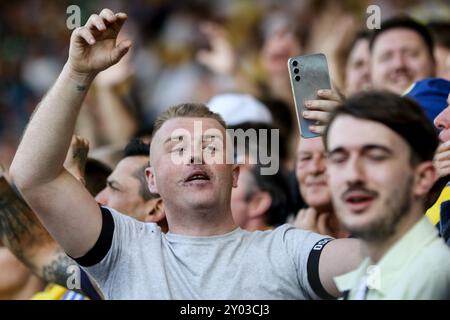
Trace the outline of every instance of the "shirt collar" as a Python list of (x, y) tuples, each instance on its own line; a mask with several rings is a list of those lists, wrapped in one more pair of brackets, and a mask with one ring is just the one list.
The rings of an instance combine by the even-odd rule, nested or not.
[(373, 279), (378, 285), (374, 286), (371, 290), (378, 290), (381, 294), (392, 285), (395, 284), (395, 279), (403, 266), (407, 266), (409, 261), (419, 254), (424, 247), (436, 238), (438, 233), (435, 227), (427, 220), (425, 215), (398, 241), (390, 248), (375, 267), (377, 269), (375, 273), (373, 269), (369, 272), (369, 267), (374, 266), (370, 258), (366, 258), (357, 269), (348, 273), (335, 278), (336, 285), (341, 292), (347, 291), (356, 287), (363, 276), (369, 273), (373, 276), (380, 277), (377, 279)]
[(339, 276), (334, 278), (334, 280), (339, 291), (342, 292), (349, 291), (356, 287), (361, 278), (363, 277), (366, 272), (367, 268), (371, 265), (371, 262), (369, 258), (367, 258), (363, 260), (363, 261), (358, 267), (358, 268), (348, 273)]

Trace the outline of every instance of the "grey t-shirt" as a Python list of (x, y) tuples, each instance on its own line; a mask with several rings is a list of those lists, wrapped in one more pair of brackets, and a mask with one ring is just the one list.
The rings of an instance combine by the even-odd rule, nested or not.
[[(103, 220), (102, 234), (93, 249), (83, 257), (77, 260), (97, 284), (106, 299), (315, 299), (320, 298), (313, 289), (308, 278), (308, 272), (318, 272), (318, 260), (312, 265), (307, 266), (311, 251), (318, 242), (325, 239), (322, 235), (298, 229), (286, 224), (271, 231), (248, 232), (238, 228), (229, 233), (217, 236), (197, 237), (162, 233), (157, 224), (140, 222), (109, 208), (102, 208)], [(104, 227), (107, 220), (112, 227)]]

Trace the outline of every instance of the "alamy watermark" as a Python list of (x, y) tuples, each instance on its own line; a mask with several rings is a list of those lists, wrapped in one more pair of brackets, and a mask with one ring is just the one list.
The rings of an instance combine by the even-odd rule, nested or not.
[[(369, 14), (366, 21), (366, 25), (369, 30), (377, 29), (381, 29), (381, 8), (377, 5), (369, 5), (366, 10), (366, 13)], [(66, 21), (67, 29), (72, 30), (81, 26), (81, 8), (77, 5), (71, 5), (67, 7), (66, 12), (69, 15)]]
[(366, 13), (370, 15), (369, 16), (366, 21), (366, 25), (369, 30), (378, 29), (382, 28), (381, 27), (381, 8), (377, 5), (369, 5), (367, 8)]
[(81, 290), (81, 271), (79, 266), (74, 264), (75, 265), (69, 265), (66, 270), (66, 273), (69, 275), (66, 281), (66, 287), (70, 290)]
[(245, 130), (241, 129), (226, 129), (225, 137), (221, 130), (214, 128), (203, 130), (202, 121), (196, 120), (194, 123), (193, 137), (190, 131), (183, 128), (175, 129), (169, 138), (164, 142), (170, 144), (171, 160), (173, 164), (206, 164), (210, 165), (215, 164), (257, 164), (261, 165), (261, 175), (272, 175), (277, 173), (279, 169), (279, 129), (249, 129)]
[(77, 28), (81, 26), (81, 10), (79, 6), (75, 5), (71, 5), (67, 7), (66, 12), (69, 15), (66, 21), (66, 25), (69, 30), (72, 30)]

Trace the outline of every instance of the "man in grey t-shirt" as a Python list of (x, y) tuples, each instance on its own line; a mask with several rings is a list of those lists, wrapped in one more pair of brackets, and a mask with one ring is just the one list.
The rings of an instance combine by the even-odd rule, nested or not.
[(45, 96), (30, 122), (24, 135), (10, 170), (13, 181), (46, 227), (67, 253), (76, 259), (96, 281), (106, 298), (261, 299), (294, 299), (338, 296), (333, 277), (352, 271), (361, 262), (360, 241), (353, 239), (341, 239), (328, 241), (319, 235), (285, 226), (272, 231), (248, 233), (237, 228), (232, 217), (230, 206), (231, 188), (236, 187), (240, 167), (226, 162), (229, 146), (226, 140), (225, 123), (218, 115), (209, 111), (204, 105), (188, 104), (177, 106), (161, 114), (155, 123), (151, 149), (151, 165), (146, 171), (150, 191), (159, 194), (163, 200), (170, 232), (165, 236), (154, 224), (143, 224), (123, 216), (108, 208), (100, 208), (84, 187), (63, 168), (63, 160), (68, 148), (77, 116), (86, 93), (97, 73), (118, 62), (129, 49), (131, 42), (126, 40), (116, 44), (117, 36), (127, 17), (124, 13), (115, 13), (105, 8), (99, 15), (91, 15), (86, 25), (72, 32), (68, 61), (54, 85)]
[[(102, 208), (104, 226), (114, 227), (104, 227), (102, 233), (113, 237), (109, 246), (97, 245), (82, 258), (77, 259), (80, 264), (87, 266), (86, 270), (97, 282), (106, 299), (312, 299), (330, 297), (314, 279), (318, 279), (318, 256), (311, 253), (314, 246), (318, 255), (322, 247), (331, 240), (320, 235), (297, 229), (289, 225), (284, 225), (272, 231), (264, 231), (250, 232), (237, 228), (225, 234), (198, 237), (171, 233), (164, 234), (156, 224), (139, 222), (109, 208)], [(306, 269), (311, 272), (310, 280)]]

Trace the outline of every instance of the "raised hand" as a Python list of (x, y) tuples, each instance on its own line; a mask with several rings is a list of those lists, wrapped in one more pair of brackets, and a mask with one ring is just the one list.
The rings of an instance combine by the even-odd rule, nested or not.
[(89, 141), (86, 139), (79, 136), (73, 135), (68, 153), (67, 154), (64, 164), (64, 167), (75, 177), (81, 182), (85, 185), (85, 168), (88, 154), (89, 150)]
[(446, 141), (439, 146), (435, 154), (433, 162), (438, 172), (438, 178), (450, 175), (450, 141)]
[(297, 228), (305, 230), (309, 230), (313, 232), (325, 235), (329, 235), (333, 233), (331, 231), (327, 225), (327, 220), (329, 219), (330, 213), (318, 213), (315, 209), (311, 208), (305, 209), (300, 209), (297, 215), (295, 220), (294, 225)]
[(82, 74), (87, 74), (94, 75), (116, 63), (126, 54), (131, 46), (131, 41), (124, 40), (117, 44), (117, 37), (128, 16), (124, 13), (114, 13), (108, 9), (103, 9), (99, 15), (95, 14), (91, 15), (86, 24), (74, 30), (71, 37), (69, 53), (68, 64), (72, 71)]
[[(115, 88), (121, 84), (125, 83), (133, 77), (136, 71), (131, 59), (131, 54), (127, 54), (117, 63), (109, 68), (101, 72), (97, 75), (94, 84), (99, 88)], [(118, 35), (117, 42), (123, 40), (130, 35), (123, 31)], [(132, 49), (128, 50), (131, 51)]]
[[(124, 13), (114, 14), (111, 10), (105, 9), (98, 15), (92, 15), (84, 26), (73, 31), (70, 42), (69, 57), (57, 80), (41, 101), (27, 127), (10, 168), (10, 174), (13, 182), (24, 198), (40, 218), (47, 229), (69, 255), (76, 257), (82, 256), (88, 252), (100, 235), (102, 222), (101, 212), (95, 200), (84, 186), (70, 173), (63, 166), (70, 144), (79, 112), (94, 77), (101, 71), (118, 62), (130, 48), (131, 42), (126, 40), (117, 44), (117, 37), (127, 17)], [(63, 208), (75, 207), (83, 203), (83, 211), (72, 212)], [(82, 172), (78, 167), (78, 179)]]
[(316, 100), (306, 101), (305, 106), (307, 110), (303, 112), (304, 119), (315, 120), (317, 125), (310, 127), (310, 130), (314, 132), (319, 134), (323, 134), (328, 123), (330, 118), (331, 113), (343, 102), (343, 98), (334, 90), (325, 89), (318, 91), (318, 95), (319, 99)]
[(204, 65), (216, 74), (229, 75), (235, 71), (237, 60), (234, 50), (228, 38), (224, 28), (217, 24), (208, 22), (201, 25), (201, 32), (205, 34), (208, 39), (211, 49), (212, 50), (201, 50), (198, 52), (196, 57), (198, 62)]

